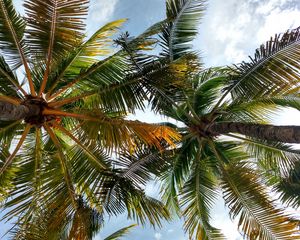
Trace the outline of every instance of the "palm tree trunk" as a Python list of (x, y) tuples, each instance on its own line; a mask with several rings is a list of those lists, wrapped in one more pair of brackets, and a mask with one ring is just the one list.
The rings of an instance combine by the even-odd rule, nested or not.
[(300, 143), (300, 126), (295, 126), (291, 125), (287, 126), (276, 126), (272, 125), (254, 124), (245, 123), (229, 122), (225, 122), (223, 123), (214, 123), (208, 128), (208, 132), (215, 135), (219, 135), (229, 133), (237, 133), (241, 134), (258, 139), (262, 140), (277, 141), (287, 143)]
[(34, 106), (16, 105), (13, 104), (8, 102), (2, 101), (0, 101), (0, 120), (3, 121), (9, 121), (25, 119), (27, 117), (36, 115), (39, 113), (39, 109), (38, 109)]

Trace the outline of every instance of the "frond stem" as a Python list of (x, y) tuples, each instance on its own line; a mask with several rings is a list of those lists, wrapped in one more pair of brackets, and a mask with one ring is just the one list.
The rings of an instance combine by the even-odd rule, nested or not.
[(31, 74), (28, 64), (21, 46), (16, 33), (13, 26), (11, 21), (9, 17), (4, 3), (3, 0), (0, 0), (0, 6), (6, 21), (11, 33), (17, 48), (23, 64), (25, 69), (26, 74), (27, 76), (31, 94), (34, 96), (36, 96), (36, 95), (35, 91)]
[(29, 124), (27, 124), (22, 135), (15, 148), (11, 155), (7, 158), (4, 164), (0, 170), (0, 176), (2, 175), (7, 168), (8, 167), (10, 166), (17, 153), (21, 147), (25, 140), (31, 128), (31, 125)]
[(53, 126), (60, 130), (63, 133), (73, 140), (79, 147), (87, 153), (87, 154), (93, 161), (97, 165), (102, 169), (107, 169), (107, 166), (98, 161), (97, 157), (85, 146), (81, 142), (81, 141), (76, 138), (72, 133), (60, 125), (55, 122), (53, 122)]
[(94, 91), (89, 91), (91, 92), (87, 92), (78, 96), (73, 97), (64, 99), (64, 100), (54, 102), (50, 102), (48, 105), (49, 107), (58, 108), (67, 104), (72, 103), (76, 101), (96, 94), (98, 93)]
[(51, 29), (48, 49), (47, 58), (48, 56), (45, 73), (44, 74), (42, 83), (38, 95), (41, 96), (44, 90), (45, 89), (49, 74), (52, 61), (53, 49), (55, 36), (55, 32), (57, 17), (57, 0), (54, 0), (53, 13), (51, 23)]
[(1, 100), (7, 102), (8, 102), (15, 105), (20, 105), (22, 101), (21, 100), (16, 98), (10, 97), (4, 95), (0, 95), (0, 102)]
[(66, 163), (64, 154), (62, 151), (62, 147), (53, 131), (52, 130), (47, 124), (45, 124), (43, 125), (57, 149), (59, 155), (59, 159), (62, 167), (62, 169), (69, 193), (71, 198), (72, 204), (75, 209), (77, 209), (78, 205), (76, 199), (76, 195), (73, 183), (72, 182), (71, 174), (70, 173)]
[(48, 109), (47, 108), (43, 110), (43, 114), (46, 115), (53, 115), (65, 117), (71, 117), (85, 120), (96, 121), (96, 122), (100, 120), (99, 119), (95, 117), (88, 116), (88, 115), (73, 113), (61, 111), (62, 110)]
[(21, 91), (24, 96), (28, 95), (27, 94), (27, 93), (14, 79), (8, 74), (7, 73), (4, 69), (0, 68), (0, 73), (6, 77), (17, 89)]

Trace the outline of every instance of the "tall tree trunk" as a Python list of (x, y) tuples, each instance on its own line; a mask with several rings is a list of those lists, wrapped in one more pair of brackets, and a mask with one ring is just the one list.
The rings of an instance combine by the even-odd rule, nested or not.
[(23, 119), (27, 117), (33, 116), (39, 114), (39, 109), (35, 106), (15, 105), (7, 102), (1, 101), (0, 102), (0, 120), (5, 121), (19, 120)]
[(227, 122), (222, 123), (218, 123), (212, 124), (207, 131), (213, 134), (218, 135), (229, 133), (237, 133), (241, 134), (258, 139), (264, 140), (284, 142), (287, 143), (300, 143), (300, 126), (295, 126), (291, 125), (287, 126), (277, 126), (271, 125), (255, 124), (245, 123)]

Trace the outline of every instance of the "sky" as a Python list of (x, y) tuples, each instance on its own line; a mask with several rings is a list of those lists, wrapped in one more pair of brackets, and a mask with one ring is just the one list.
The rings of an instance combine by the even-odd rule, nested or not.
[[(194, 42), (194, 48), (200, 51), (206, 66), (220, 66), (247, 61), (248, 55), (253, 55), (254, 51), (259, 45), (267, 40), (276, 33), (281, 33), (290, 28), (294, 28), (300, 26), (300, 0), (208, 0), (208, 8), (199, 27), (199, 34)], [(88, 32), (89, 36), (102, 25), (108, 22), (122, 18), (129, 18), (122, 31), (128, 30), (131, 35), (135, 36), (139, 34), (154, 23), (161, 20), (165, 17), (165, 0), (91, 0), (91, 5), (88, 20), (87, 18)], [(189, 239), (183, 233), (181, 221), (175, 221), (171, 223), (164, 223), (162, 229), (155, 229), (148, 227), (143, 228), (138, 227), (134, 230), (124, 239), (129, 240), (139, 240), (143, 239), (148, 240), (185, 240)], [(212, 219), (211, 223), (216, 227), (220, 227), (229, 240), (238, 240), (242, 239), (236, 228), (236, 224), (232, 224), (227, 216), (223, 201), (220, 199), (213, 210)], [(95, 239), (99, 240), (116, 230), (132, 223), (127, 221), (125, 216), (121, 216), (117, 218), (107, 219), (106, 225), (101, 233)], [(277, 124), (294, 124), (300, 125), (293, 110), (283, 114), (276, 119)], [(156, 122), (162, 120), (158, 117), (147, 113), (138, 112), (137, 118), (151, 122)], [(146, 190), (149, 195), (156, 196), (159, 194), (159, 184), (151, 183)], [(0, 222), (0, 235), (1, 237), (9, 226)], [(13, 0), (21, 13), (22, 0)]]

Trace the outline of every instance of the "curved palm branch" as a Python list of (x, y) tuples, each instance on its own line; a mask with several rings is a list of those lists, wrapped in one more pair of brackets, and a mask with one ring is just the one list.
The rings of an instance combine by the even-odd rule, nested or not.
[(216, 157), (220, 161), (221, 175), (221, 186), (223, 190), (223, 196), (226, 203), (230, 209), (230, 215), (234, 218), (239, 216), (239, 226), (244, 234), (250, 238), (269, 239), (278, 239), (282, 238), (289, 239), (294, 239), (298, 231), (296, 230), (297, 224), (291, 222), (289, 217), (284, 215), (282, 210), (274, 208), (266, 193), (262, 184), (261, 183), (257, 174), (250, 165), (241, 160), (245, 157), (248, 158), (248, 157), (233, 149), (229, 149), (229, 151), (220, 150), (218, 145), (214, 144), (211, 141), (210, 145)]
[(273, 38), (272, 38), (258, 49), (256, 51), (254, 59), (250, 58), (251, 62), (249, 63), (243, 62), (232, 70), (235, 72), (231, 77), (231, 81), (227, 88), (225, 93), (217, 105), (218, 106), (224, 99), (226, 95), (230, 93), (234, 99), (239, 99), (239, 101), (244, 101), (268, 95), (269, 96), (274, 96), (293, 92), (293, 89), (297, 88), (298, 84), (299, 74), (298, 68), (300, 39), (300, 28), (295, 29), (290, 31), (290, 30), (281, 35), (277, 35)]
[(119, 240), (121, 236), (122, 237), (123, 237), (128, 234), (129, 231), (136, 226), (135, 224), (133, 225), (131, 225), (123, 228), (115, 232), (104, 239), (105, 240)]
[(295, 208), (298, 208), (300, 204), (299, 187), (300, 187), (299, 182), (299, 162), (297, 162), (290, 170), (288, 174), (275, 183), (277, 183), (277, 184), (274, 189), (280, 194), (279, 199), (284, 203)]
[(167, 0), (166, 3), (167, 14), (167, 18), (170, 22), (167, 22), (163, 31), (161, 35), (163, 51), (162, 55), (166, 56), (172, 60), (176, 60), (178, 58), (191, 51), (191, 43), (197, 35), (197, 28), (199, 24), (200, 19), (205, 9), (205, 1), (191, 0)]

